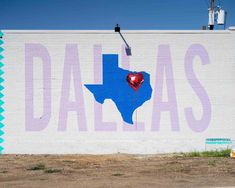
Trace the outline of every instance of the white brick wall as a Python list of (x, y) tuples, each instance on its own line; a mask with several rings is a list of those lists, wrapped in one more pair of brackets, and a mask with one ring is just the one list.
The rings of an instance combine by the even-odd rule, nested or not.
[[(95, 100), (92, 94), (85, 88), (83, 84), (94, 84), (94, 47), (102, 48), (102, 54), (119, 54), (119, 67), (128, 67), (128, 59), (123, 52), (123, 42), (118, 34), (111, 31), (18, 31), (4, 30), (4, 37), (4, 84), (4, 110), (4, 149), (3, 153), (27, 153), (31, 154), (48, 153), (64, 154), (71, 153), (82, 153), (103, 154), (116, 152), (146, 154), (201, 150), (205, 149), (205, 139), (211, 137), (228, 138), (235, 139), (235, 31), (129, 31), (123, 31), (124, 36), (132, 48), (132, 55), (129, 59), (130, 71), (144, 71), (150, 74), (151, 85), (153, 89), (152, 98), (135, 111), (133, 115), (133, 120), (137, 120), (137, 126), (133, 131), (123, 131), (123, 122), (121, 116), (114, 103), (110, 100), (104, 100), (102, 116), (103, 122), (113, 122), (116, 126), (116, 131), (95, 131), (95, 123), (94, 106)], [(44, 46), (49, 54), (51, 65), (51, 80), (51, 90), (51, 113), (49, 121), (44, 130), (36, 131), (26, 131), (26, 124), (26, 85), (26, 67), (25, 44), (39, 44)], [(76, 44), (78, 49), (78, 56), (80, 64), (80, 71), (81, 83), (74, 83), (82, 85), (82, 89), (84, 108), (87, 131), (80, 131), (76, 112), (72, 111), (68, 113), (67, 128), (64, 132), (58, 130), (62, 92), (62, 86), (66, 44)], [(157, 115), (154, 107), (158, 108), (157, 92), (154, 85), (163, 79), (163, 101), (169, 101), (168, 94), (172, 97), (174, 92), (166, 90), (174, 83), (177, 113), (173, 115), (178, 118), (178, 130), (173, 132), (170, 111), (160, 112), (160, 130), (152, 131), (153, 121)], [(40, 118), (43, 113), (43, 94), (46, 90), (43, 85), (43, 64), (40, 58), (34, 57), (33, 81), (34, 89), (33, 100), (34, 118)], [(194, 125), (187, 122), (185, 111), (188, 106), (192, 108), (195, 119), (199, 120), (203, 117), (209, 118), (208, 128), (199, 132), (191, 128)], [(165, 71), (159, 79), (157, 73), (160, 61), (165, 58), (169, 58), (172, 64), (173, 78), (165, 76)], [(186, 54), (189, 49), (193, 49), (189, 57), (195, 53), (192, 64), (192, 70), (200, 84), (193, 85), (195, 78), (191, 77), (190, 69), (186, 68), (188, 64)], [(74, 100), (74, 85), (72, 81), (69, 87), (70, 101)], [(162, 46), (166, 47), (169, 57), (165, 54), (160, 55), (163, 59), (159, 60), (159, 50)], [(203, 65), (202, 59), (206, 57), (208, 53), (209, 60)], [(140, 131), (135, 129), (141, 129), (140, 122), (144, 123), (144, 130)], [(210, 104), (203, 104), (208, 97)], [(98, 68), (101, 63), (98, 56)], [(100, 80), (99, 72), (95, 72)], [(200, 55), (202, 48), (204, 52)], [(167, 79), (171, 81), (168, 84)]]

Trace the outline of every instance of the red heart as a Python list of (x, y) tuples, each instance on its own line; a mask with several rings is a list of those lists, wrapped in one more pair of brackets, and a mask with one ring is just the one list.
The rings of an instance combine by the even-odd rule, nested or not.
[(138, 90), (144, 81), (144, 75), (141, 73), (129, 73), (126, 78), (127, 81), (130, 87), (131, 87), (136, 91)]

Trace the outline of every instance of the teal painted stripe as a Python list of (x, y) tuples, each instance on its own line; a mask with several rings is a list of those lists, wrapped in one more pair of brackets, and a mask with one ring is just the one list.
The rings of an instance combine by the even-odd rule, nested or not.
[(0, 109), (0, 113), (4, 112), (4, 110), (1, 106)]
[(205, 143), (207, 144), (214, 145), (231, 145), (232, 144), (232, 140), (229, 138), (207, 138)]
[(4, 72), (3, 70), (0, 70), (0, 76), (5, 73)]
[[(4, 89), (4, 88), (1, 84), (0, 87), (0, 91)], [(0, 75), (1, 77), (1, 73)]]
[(4, 81), (4, 79), (2, 78), (0, 78), (0, 83)]
[(0, 130), (0, 135), (1, 137), (4, 133), (3, 130)]
[(0, 155), (1, 155), (4, 148), (1, 146), (0, 147)]
[[(2, 144), (4, 141), (3, 137), (2, 137), (4, 133), (2, 129), (4, 127), (4, 123), (2, 122), (4, 119), (3, 112), (4, 114), (4, 108), (1, 106), (5, 103), (4, 102), (2, 98), (4, 97), (4, 94), (2, 92), (2, 90), (5, 88), (2, 86), (2, 82), (4, 82), (3, 76), (4, 72), (2, 69), (2, 68), (4, 65), (5, 64), (1, 61), (0, 64), (0, 92), (1, 90), (0, 95), (0, 153), (1, 155), (4, 149), (4, 146), (3, 148)], [(3, 45), (2, 47), (3, 41), (2, 36), (3, 38), (3, 33), (4, 32), (0, 31), (0, 59), (1, 60), (4, 58), (2, 54), (2, 53), (4, 50)]]
[(4, 120), (5, 118), (2, 114), (2, 112), (0, 112), (1, 116), (0, 114), (0, 121)]
[(206, 141), (231, 141), (231, 139), (229, 138), (207, 138)]
[(0, 105), (1, 107), (4, 103), (4, 101), (0, 100)]
[(228, 145), (232, 144), (231, 140), (230, 142), (206, 142), (206, 144), (215, 145)]

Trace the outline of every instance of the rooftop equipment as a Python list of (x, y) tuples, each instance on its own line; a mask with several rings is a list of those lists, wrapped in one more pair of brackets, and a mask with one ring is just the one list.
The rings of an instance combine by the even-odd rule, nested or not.
[(216, 22), (218, 26), (219, 25), (224, 25), (225, 27), (226, 19), (226, 13), (227, 15), (226, 11), (221, 8), (221, 6), (216, 6), (215, 8), (215, 0), (210, 0), (210, 8), (208, 10), (208, 26), (210, 30), (214, 30), (214, 26)]

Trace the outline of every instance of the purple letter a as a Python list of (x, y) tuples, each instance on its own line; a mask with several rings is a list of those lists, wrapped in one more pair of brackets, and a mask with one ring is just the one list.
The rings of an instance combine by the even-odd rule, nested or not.
[[(78, 56), (78, 49), (76, 44), (67, 44), (66, 47), (63, 78), (62, 86), (61, 99), (60, 108), (59, 121), (58, 130), (61, 131), (65, 131), (67, 122), (68, 114), (69, 111), (73, 111), (77, 112), (77, 120), (78, 126), (80, 131), (85, 131), (87, 130), (86, 123), (85, 112), (83, 94), (82, 90), (80, 66)], [(75, 97), (75, 101), (69, 101), (70, 85), (71, 77), (73, 74), (74, 83)]]
[[(176, 96), (175, 92), (174, 81), (170, 51), (169, 45), (161, 45), (159, 46), (158, 57), (156, 74), (156, 78), (154, 92), (155, 92), (154, 97), (153, 111), (152, 118), (152, 131), (159, 131), (160, 127), (160, 115), (162, 111), (169, 111), (171, 119), (172, 130), (174, 131), (178, 131), (179, 129), (179, 124), (177, 106)], [(168, 96), (168, 102), (163, 102), (162, 99), (162, 91), (163, 87), (164, 73), (165, 73), (166, 80), (166, 84)]]

